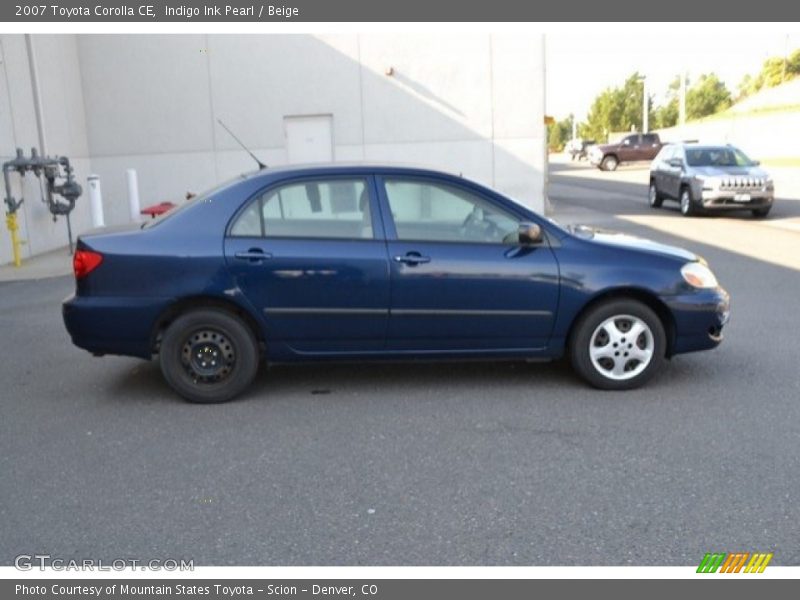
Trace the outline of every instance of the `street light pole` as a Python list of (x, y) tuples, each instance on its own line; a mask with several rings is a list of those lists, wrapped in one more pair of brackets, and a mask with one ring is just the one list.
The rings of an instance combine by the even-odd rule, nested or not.
[(682, 71), (680, 75), (679, 96), (679, 119), (678, 121), (680, 125), (684, 125), (686, 120), (686, 72)]
[(649, 133), (649, 105), (648, 90), (647, 77), (643, 75), (642, 79), (643, 83), (643, 120), (642, 133)]

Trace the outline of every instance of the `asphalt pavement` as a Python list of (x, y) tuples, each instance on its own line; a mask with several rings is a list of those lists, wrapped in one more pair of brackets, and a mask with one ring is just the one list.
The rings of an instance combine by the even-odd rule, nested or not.
[[(583, 385), (565, 363), (347, 364), (263, 368), (250, 393), (228, 405), (198, 406), (181, 402), (162, 381), (157, 363), (117, 357), (94, 358), (72, 346), (60, 320), (60, 302), (73, 288), (69, 277), (0, 283), (0, 411), (0, 564), (11, 564), (17, 554), (45, 553), (64, 558), (186, 558), (200, 565), (696, 565), (707, 551), (775, 552), (772, 564), (800, 565), (800, 377), (798, 373), (800, 266), (769, 259), (776, 230), (800, 243), (800, 233), (770, 225), (799, 216), (800, 201), (788, 200), (769, 220), (758, 222), (749, 217), (699, 219), (703, 231), (686, 236), (676, 210), (654, 213), (646, 204), (646, 184), (634, 169), (605, 174), (562, 163), (551, 170), (551, 199), (557, 218), (603, 225), (687, 247), (705, 256), (732, 297), (732, 321), (718, 350), (675, 357), (648, 387), (632, 392), (600, 392)], [(745, 235), (748, 247), (730, 246)]]

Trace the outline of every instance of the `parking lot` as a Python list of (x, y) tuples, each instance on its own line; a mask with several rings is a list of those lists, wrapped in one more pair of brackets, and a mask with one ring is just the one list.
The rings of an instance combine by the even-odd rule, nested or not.
[(718, 350), (673, 358), (663, 373), (644, 389), (625, 393), (594, 391), (581, 382), (565, 363), (348, 364), (263, 368), (256, 385), (240, 401), (202, 407), (181, 402), (162, 381), (157, 363), (114, 357), (96, 359), (72, 346), (61, 322), (60, 302), (72, 289), (71, 277), (0, 283), (0, 325), (2, 332), (0, 450), (0, 564), (10, 564), (19, 553), (45, 553), (65, 558), (187, 558), (198, 564), (237, 565), (444, 565), (467, 564), (550, 565), (697, 564), (707, 551), (774, 552), (773, 564), (800, 564), (800, 379), (797, 356), (800, 327), (800, 194), (783, 192), (776, 178), (778, 201), (768, 220), (753, 220), (749, 215), (684, 219), (674, 203), (657, 212), (647, 207), (646, 170), (627, 166), (612, 174), (559, 161), (551, 167), (551, 201), (556, 219), (614, 228), (691, 248), (706, 258), (732, 297), (732, 321)]

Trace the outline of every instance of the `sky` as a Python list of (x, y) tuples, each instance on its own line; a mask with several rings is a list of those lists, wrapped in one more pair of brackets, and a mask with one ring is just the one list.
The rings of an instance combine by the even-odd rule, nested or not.
[[(732, 33), (709, 35), (694, 30), (683, 33), (673, 33), (668, 29), (653, 30), (645, 26), (638, 29), (635, 23), (629, 27), (596, 33), (579, 32), (574, 34), (565, 32), (547, 33), (546, 38), (547, 114), (562, 119), (573, 113), (579, 120), (584, 120), (595, 97), (607, 87), (621, 85), (628, 76), (637, 70), (648, 77), (649, 92), (654, 95), (656, 103), (666, 91), (670, 82), (683, 69), (689, 74), (690, 82), (702, 73), (715, 72), (733, 93), (746, 73), (756, 74), (767, 57), (783, 56), (785, 52), (800, 48), (800, 31), (795, 24), (794, 29), (744, 33), (740, 30)], [(708, 27), (724, 29), (724, 24), (711, 23)]]

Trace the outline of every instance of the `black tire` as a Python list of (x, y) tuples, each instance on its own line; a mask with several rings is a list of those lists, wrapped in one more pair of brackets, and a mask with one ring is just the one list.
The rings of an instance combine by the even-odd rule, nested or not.
[(661, 207), (663, 203), (663, 196), (658, 190), (655, 180), (651, 180), (649, 188), (649, 197), (648, 199), (650, 207), (656, 209)]
[(217, 403), (229, 401), (241, 393), (250, 385), (258, 370), (259, 354), (257, 342), (251, 329), (240, 319), (229, 312), (220, 309), (206, 308), (185, 313), (173, 321), (164, 333), (161, 343), (159, 360), (163, 376), (171, 387), (186, 400), (196, 403)]
[(600, 165), (601, 170), (608, 171), (615, 171), (618, 166), (619, 162), (616, 156), (608, 155), (602, 158)]
[[(593, 307), (583, 315), (574, 326), (569, 345), (569, 353), (574, 370), (585, 380), (595, 388), (607, 390), (624, 390), (636, 388), (646, 383), (659, 371), (665, 359), (666, 349), (666, 336), (663, 324), (654, 311), (641, 302), (630, 299), (617, 299), (604, 302)], [(618, 332), (625, 336), (623, 324), (627, 321), (633, 325), (637, 320), (647, 326), (647, 331), (643, 331), (634, 339), (623, 337), (619, 347), (613, 345), (613, 336), (604, 344), (597, 345), (605, 330), (600, 327), (611, 320)], [(642, 351), (650, 350), (649, 362), (642, 361), (633, 356), (629, 357), (626, 351), (631, 351), (634, 343)], [(610, 355), (608, 359), (613, 366), (606, 366), (604, 357), (596, 361), (592, 358), (591, 353), (593, 347), (599, 350), (607, 348)], [(625, 372), (618, 374), (622, 379), (614, 378), (614, 370), (617, 364), (621, 364)]]
[(686, 217), (695, 216), (698, 212), (697, 208), (693, 199), (691, 191), (688, 186), (681, 187), (679, 198), (681, 214)]
[(751, 211), (753, 216), (757, 218), (763, 218), (767, 217), (771, 209), (771, 206), (764, 208), (754, 209)]

